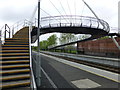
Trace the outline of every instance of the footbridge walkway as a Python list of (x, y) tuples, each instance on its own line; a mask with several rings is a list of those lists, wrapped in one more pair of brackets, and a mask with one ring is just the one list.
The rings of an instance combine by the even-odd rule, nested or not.
[[(55, 32), (63, 33), (67, 33), (82, 34), (89, 34), (92, 36), (88, 39), (95, 39), (108, 35), (109, 31), (110, 31), (109, 24), (103, 20), (101, 19), (99, 19), (99, 20), (93, 17), (85, 16), (66, 15), (64, 16), (59, 16), (45, 17), (41, 18), (41, 25), (40, 32), (41, 36), (43, 34)], [(32, 42), (35, 42), (37, 38), (36, 39), (37, 35), (37, 27), (33, 28), (33, 29), (31, 33), (32, 33)]]

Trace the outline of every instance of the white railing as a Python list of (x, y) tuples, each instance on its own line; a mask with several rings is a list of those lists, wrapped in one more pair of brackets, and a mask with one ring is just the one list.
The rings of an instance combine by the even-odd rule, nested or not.
[(8, 26), (6, 23), (0, 30), (1, 34), (0, 39), (1, 37), (2, 44), (4, 44), (6, 38), (12, 38), (14, 34), (22, 28), (25, 27), (30, 27), (28, 26), (32, 23), (33, 26), (36, 26), (36, 22), (37, 23), (35, 18), (33, 22), (31, 22), (29, 21), (25, 19), (26, 20), (21, 20), (17, 22), (11, 26)]
[(96, 28), (106, 30), (104, 31), (109, 32), (110, 31), (109, 24), (103, 20), (101, 19), (99, 19), (99, 20), (93, 17), (84, 16), (72, 15), (63, 15), (59, 16), (55, 16), (47, 17), (42, 17), (41, 20), (41, 26), (42, 28), (57, 27), (61, 27), (70, 26), (68, 27), (76, 26), (85, 27)]

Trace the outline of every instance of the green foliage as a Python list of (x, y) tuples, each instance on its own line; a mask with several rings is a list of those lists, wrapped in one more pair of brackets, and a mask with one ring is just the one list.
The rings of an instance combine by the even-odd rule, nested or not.
[(79, 35), (78, 38), (78, 40), (81, 40), (86, 39), (90, 37), (90, 35), (88, 35), (82, 34), (84, 35)]
[(102, 37), (97, 40), (100, 40), (111, 38), (108, 36), (104, 36), (106, 37)]
[(37, 46), (32, 46), (32, 50), (34, 51), (37, 51)]
[(44, 50), (48, 49), (49, 46), (52, 46), (57, 44), (57, 36), (54, 34), (52, 35), (46, 40), (41, 41), (40, 44), (40, 49), (44, 49)]
[(59, 40), (61, 45), (62, 44), (63, 44), (71, 42), (76, 40), (77, 39), (74, 34), (68, 33), (69, 34), (65, 33), (62, 33), (60, 36)]
[(48, 42), (48, 46), (53, 46), (57, 44), (57, 36), (54, 34), (50, 36), (47, 40)]
[(47, 49), (48, 47), (48, 41), (46, 40), (44, 40), (40, 42), (40, 49)]

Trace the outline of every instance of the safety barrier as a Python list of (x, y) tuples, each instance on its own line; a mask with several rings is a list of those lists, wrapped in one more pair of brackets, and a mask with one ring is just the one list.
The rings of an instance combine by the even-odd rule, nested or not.
[[(41, 20), (41, 26), (42, 28), (46, 28), (50, 27), (48, 28), (53, 27), (63, 27), (67, 26), (65, 27), (69, 26), (70, 27), (75, 26), (78, 27), (76, 26), (85, 27), (96, 28), (106, 30), (104, 31), (109, 32), (110, 31), (109, 24), (103, 20), (101, 19), (99, 19), (99, 20), (93, 17), (84, 16), (72, 15), (62, 15), (60, 16), (56, 16), (46, 17), (42, 17)], [(102, 26), (101, 24), (102, 22)]]

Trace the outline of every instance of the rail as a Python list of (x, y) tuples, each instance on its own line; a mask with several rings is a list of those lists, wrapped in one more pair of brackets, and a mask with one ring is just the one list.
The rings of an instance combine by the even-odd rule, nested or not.
[(104, 57), (106, 58), (102, 57), (98, 57), (85, 55), (69, 54), (65, 53), (63, 53), (51, 52), (41, 51), (42, 53), (51, 54), (52, 55), (65, 57), (77, 60), (91, 62), (93, 63), (105, 65), (116, 68), (120, 68), (119, 64), (120, 66), (120, 62), (118, 58), (108, 58)]
[[(109, 24), (103, 20), (101, 19), (99, 19), (99, 20), (93, 17), (84, 16), (72, 15), (63, 15), (59, 16), (55, 16), (47, 17), (42, 17), (41, 20), (41, 27), (43, 28), (58, 27), (66, 27), (64, 26), (68, 27), (66, 26), (72, 27), (76, 26), (77, 27), (78, 26), (83, 27), (96, 28), (106, 30), (104, 31), (109, 32), (110, 31)], [(103, 25), (101, 25), (102, 22)]]
[(6, 23), (0, 30), (1, 36), (0, 34), (1, 44), (3, 44), (7, 36), (8, 37), (10, 38), (11, 37), (11, 33), (10, 28)]
[(0, 37), (1, 39), (2, 44), (4, 44), (5, 39), (8, 38), (12, 38), (15, 33), (19, 30), (24, 27), (27, 27), (32, 23), (33, 26), (36, 26), (37, 21), (36, 20), (38, 19), (35, 18), (33, 22), (31, 22), (25, 19), (26, 20), (21, 20), (15, 23), (11, 26), (10, 26), (7, 24), (6, 24), (0, 29), (1, 35)]
[[(72, 27), (82, 27), (95, 28), (102, 29), (106, 31), (107, 32), (109, 32), (110, 31), (109, 24), (103, 20), (101, 19), (99, 19), (99, 20), (93, 17), (84, 16), (72, 15), (61, 15), (63, 16), (59, 16), (43, 17), (41, 19), (41, 28), (45, 28), (56, 27), (69, 27), (67, 26)], [(15, 33), (22, 28), (30, 25), (31, 22), (25, 19), (26, 20), (21, 20), (17, 22), (11, 26), (9, 26), (6, 24), (0, 29), (1, 33), (1, 39), (3, 45), (5, 39), (9, 37), (10, 38), (12, 38)], [(33, 26), (37, 26), (37, 19), (35, 18), (32, 23)], [(105, 27), (103, 27), (99, 21), (101, 21), (104, 26)]]

